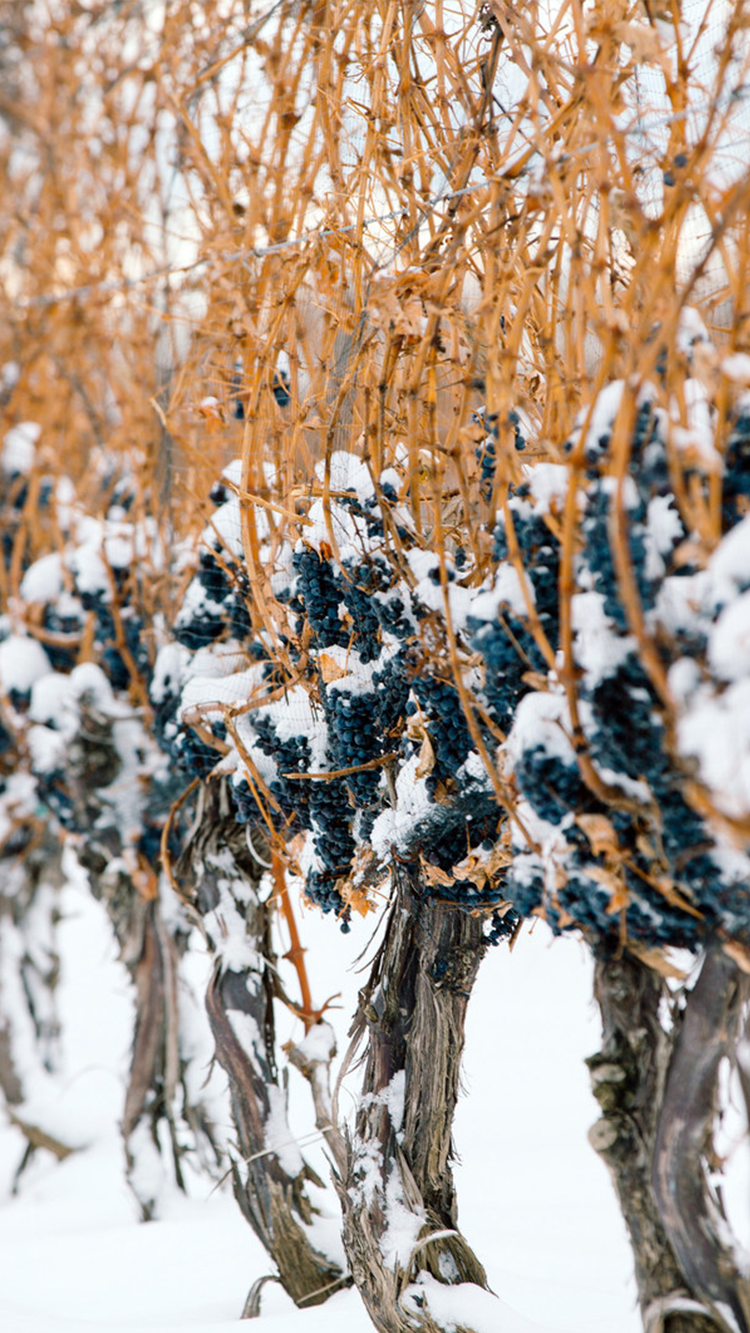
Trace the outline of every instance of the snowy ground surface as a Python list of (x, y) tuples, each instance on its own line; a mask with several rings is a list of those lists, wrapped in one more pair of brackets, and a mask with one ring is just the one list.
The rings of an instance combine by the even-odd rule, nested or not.
[[(80, 885), (64, 890), (62, 1009), (67, 1037), (64, 1092), (42, 1117), (81, 1149), (59, 1164), (42, 1151), (25, 1173), (15, 1198), (10, 1189), (25, 1144), (16, 1128), (0, 1126), (0, 1329), (5, 1333), (212, 1333), (248, 1326), (237, 1319), (249, 1287), (269, 1266), (229, 1193), (197, 1184), (193, 1198), (171, 1193), (159, 1221), (139, 1225), (133, 1200), (124, 1184), (117, 1126), (128, 1054), (131, 999), (128, 979), (116, 958), (103, 912)], [(606, 1171), (586, 1142), (586, 1131), (597, 1115), (582, 1058), (598, 1048), (599, 1025), (590, 997), (590, 969), (582, 946), (572, 941), (553, 943), (541, 927), (523, 936), (511, 956), (505, 947), (493, 950), (485, 961), (470, 1012), (463, 1095), (456, 1122), (461, 1227), (487, 1267), (491, 1287), (503, 1300), (475, 1311), (465, 1301), (454, 1317), (472, 1317), (482, 1333), (634, 1333), (639, 1326), (628, 1249)], [(336, 1015), (343, 1047), (347, 1015), (362, 979), (351, 965), (371, 935), (368, 922), (359, 923), (348, 937), (310, 911), (302, 922), (315, 990), (320, 997), (342, 988), (344, 1008)], [(311, 1312), (298, 1312), (276, 1285), (267, 1285), (257, 1333), (370, 1333), (372, 1326), (355, 1292), (344, 1292)], [(295, 1134), (308, 1131), (306, 1100), (294, 1114)], [(344, 1091), (342, 1110), (354, 1103)]]

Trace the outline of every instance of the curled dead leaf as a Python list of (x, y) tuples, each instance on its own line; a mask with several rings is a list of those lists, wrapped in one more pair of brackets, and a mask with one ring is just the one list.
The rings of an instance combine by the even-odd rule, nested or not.
[(667, 57), (661, 43), (657, 29), (644, 22), (630, 21), (625, 20), (614, 25), (614, 35), (620, 42), (630, 47), (635, 65), (654, 64), (668, 72)]
[(331, 655), (321, 652), (319, 659), (319, 670), (324, 683), (329, 684), (345, 677), (348, 673), (345, 668), (341, 667)]
[(443, 871), (439, 866), (427, 861), (421, 856), (420, 861), (425, 880), (429, 884), (433, 886), (444, 887), (450, 887), (454, 881), (454, 875)]
[(425, 317), (421, 299), (412, 292), (409, 284), (391, 274), (384, 274), (373, 279), (368, 309), (368, 314), (371, 322), (376, 328), (389, 329), (398, 335), (413, 338), (421, 338), (425, 325)]
[(506, 847), (495, 843), (490, 854), (471, 853), (463, 860), (455, 865), (453, 869), (454, 878), (458, 880), (467, 880), (475, 884), (478, 888), (482, 888), (489, 882), (493, 882), (502, 870), (506, 868), (512, 861), (512, 852)]
[(722, 948), (724, 953), (734, 961), (743, 973), (750, 975), (750, 950), (746, 947), (736, 941), (730, 941), (723, 942)]
[(433, 771), (436, 761), (436, 757), (433, 744), (428, 734), (425, 732), (421, 745), (418, 763), (415, 772), (415, 777), (419, 779), (429, 775)]
[(593, 855), (617, 856), (619, 849), (618, 837), (615, 828), (607, 817), (601, 814), (582, 814), (577, 817), (576, 822), (583, 830), (591, 845)]
[(666, 978), (683, 981), (688, 977), (686, 972), (670, 962), (664, 951), (656, 948), (650, 948), (636, 941), (628, 940), (627, 945), (627, 950), (647, 966)]
[(615, 914), (627, 908), (630, 898), (629, 892), (624, 877), (620, 871), (592, 865), (588, 865), (586, 869), (587, 876), (599, 884), (610, 893), (610, 901), (607, 907), (608, 914)]

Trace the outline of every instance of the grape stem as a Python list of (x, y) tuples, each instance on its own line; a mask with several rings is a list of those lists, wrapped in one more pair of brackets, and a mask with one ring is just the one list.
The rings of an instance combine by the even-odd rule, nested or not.
[(306, 951), (302, 946), (288, 890), (284, 863), (278, 853), (272, 851), (272, 872), (275, 889), (275, 897), (288, 930), (290, 939), (290, 948), (283, 956), (293, 964), (299, 981), (301, 1000), (300, 1006), (289, 1005), (304, 1024), (305, 1035), (319, 1022), (334, 997), (330, 999), (319, 1009), (314, 1009), (304, 956)]

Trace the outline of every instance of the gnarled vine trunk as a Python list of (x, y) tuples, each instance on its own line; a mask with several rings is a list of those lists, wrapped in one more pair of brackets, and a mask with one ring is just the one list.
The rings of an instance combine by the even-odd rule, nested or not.
[(62, 884), (60, 834), (35, 818), (20, 821), (17, 828), (4, 839), (0, 852), (0, 952), (8, 956), (0, 958), (0, 991), (3, 983), (14, 991), (13, 996), (0, 1002), (0, 1091), (9, 1105), (18, 1105), (24, 1100), (26, 1089), (17, 1062), (14, 1021), (21, 1012), (33, 1039), (35, 1055), (44, 1070), (52, 1074), (58, 1066), (60, 1028), (56, 996), (60, 962), (57, 950), (56, 929), (59, 918), (59, 891)]
[(73, 1149), (28, 1119), (23, 1106), (38, 1077), (60, 1074), (61, 1036), (57, 997), (60, 966), (57, 933), (60, 911), (60, 889), (63, 883), (60, 830), (53, 821), (49, 825), (28, 814), (3, 839), (0, 848), (0, 1091), (8, 1118), (24, 1134), (26, 1145), (15, 1174), (14, 1189), (18, 1186), (22, 1174), (38, 1148), (45, 1148), (62, 1161)]
[[(159, 870), (150, 866), (133, 842), (134, 830), (127, 826), (123, 812), (132, 808), (139, 777), (128, 773), (118, 745), (114, 720), (84, 695), (79, 702), (81, 727), (66, 753), (65, 789), (72, 804), (78, 862), (87, 872), (92, 893), (105, 907), (117, 941), (121, 961), (127, 968), (135, 986), (135, 1025), (132, 1056), (122, 1124), (129, 1183), (137, 1199), (144, 1221), (153, 1218), (158, 1210), (161, 1179), (166, 1167), (162, 1129), (166, 1131), (175, 1182), (183, 1189), (182, 1156), (192, 1150), (217, 1170), (220, 1156), (211, 1119), (201, 1099), (188, 1094), (187, 1060), (180, 1051), (177, 974), (181, 952), (187, 943), (187, 929), (167, 925), (161, 908)], [(151, 807), (147, 813), (157, 828), (167, 814)]]
[(590, 1131), (590, 1142), (608, 1166), (631, 1242), (639, 1302), (646, 1330), (662, 1330), (668, 1317), (668, 1333), (715, 1333), (716, 1326), (683, 1273), (660, 1216), (651, 1181), (655, 1137), (673, 1039), (662, 1025), (660, 1010), (670, 996), (662, 977), (632, 954), (601, 949), (595, 961), (594, 992), (602, 1014), (603, 1034), (601, 1050), (588, 1061), (593, 1091), (603, 1114)]
[[(307, 1230), (315, 1214), (307, 1189), (308, 1183), (323, 1184), (292, 1142), (286, 1118), (286, 1091), (276, 1064), (273, 1000), (277, 987), (270, 937), (270, 906), (261, 892), (261, 882), (271, 857), (261, 829), (239, 825), (224, 779), (211, 780), (201, 787), (194, 824), (178, 863), (177, 875), (189, 889), (216, 961), (207, 996), (207, 1008), (219, 1062), (228, 1077), (239, 1152), (233, 1163), (234, 1192), (243, 1214), (277, 1266), (281, 1284), (299, 1307), (317, 1305), (350, 1280), (337, 1263), (313, 1245)], [(256, 1293), (251, 1292), (245, 1313), (257, 1313)]]
[(601, 950), (596, 960), (594, 986), (603, 1021), (602, 1050), (587, 1061), (602, 1117), (591, 1129), (591, 1143), (608, 1164), (632, 1245), (639, 1301), (647, 1333), (747, 1333), (747, 1286), (721, 1236), (727, 1230), (719, 1200), (710, 1193), (705, 1167), (717, 1106), (718, 1064), (732, 1051), (736, 1038), (741, 987), (736, 965), (717, 948), (708, 951), (700, 977), (668, 1032), (663, 1025), (661, 1011), (671, 998), (662, 977), (631, 954)]
[(486, 1288), (485, 1270), (457, 1228), (457, 1203), (451, 1168), (451, 1129), (458, 1092), (467, 1005), (485, 948), (482, 921), (420, 892), (418, 871), (399, 865), (393, 870), (396, 890), (384, 938), (354, 1019), (352, 1050), (364, 1039), (367, 1045), (361, 1101), (348, 1146), (346, 1171), (338, 1183), (344, 1217), (344, 1242), (355, 1282), (379, 1333), (402, 1333), (439, 1328), (420, 1295), (406, 1291), (421, 1270), (443, 1283), (473, 1283)]
[(712, 1145), (712, 1133), (717, 1112), (719, 1067), (724, 1059), (736, 1060), (743, 1006), (750, 991), (748, 979), (717, 942), (708, 946), (696, 986), (689, 994), (673, 1049), (657, 1121), (652, 1178), (654, 1193), (664, 1226), (684, 1273), (707, 1307), (719, 1329), (747, 1333), (750, 1328), (750, 1280), (741, 1272), (728, 1240), (728, 1227), (720, 1196), (712, 1189), (708, 1174)]

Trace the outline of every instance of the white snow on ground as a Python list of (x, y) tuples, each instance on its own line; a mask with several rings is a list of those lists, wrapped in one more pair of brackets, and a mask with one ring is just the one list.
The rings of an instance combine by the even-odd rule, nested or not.
[[(62, 950), (66, 964), (60, 999), (67, 1035), (62, 1096), (44, 1105), (45, 1087), (34, 1089), (36, 1108), (47, 1129), (63, 1138), (77, 1124), (76, 1142), (88, 1145), (59, 1164), (41, 1152), (24, 1175), (17, 1198), (9, 1192), (25, 1144), (17, 1128), (0, 1127), (0, 1329), (5, 1333), (225, 1333), (247, 1327), (238, 1320), (250, 1284), (270, 1265), (227, 1190), (213, 1192), (205, 1181), (192, 1181), (194, 1197), (170, 1195), (161, 1220), (141, 1225), (123, 1177), (117, 1122), (122, 1106), (132, 1004), (130, 982), (116, 958), (103, 911), (81, 883), (72, 883), (63, 892)], [(497, 1303), (478, 1293), (421, 1291), (453, 1321), (463, 1311), (483, 1333), (632, 1333), (639, 1329), (627, 1244), (605, 1169), (586, 1142), (586, 1131), (597, 1115), (582, 1060), (599, 1042), (598, 1022), (590, 997), (590, 966), (582, 946), (572, 940), (555, 942), (539, 927), (521, 937), (512, 955), (504, 947), (492, 950), (483, 965), (469, 1019), (463, 1095), (456, 1123), (460, 1225), (486, 1266)], [(370, 939), (371, 919), (357, 923), (348, 937), (314, 911), (304, 911), (300, 922), (315, 996), (342, 990), (341, 1008), (328, 1013), (343, 1051), (349, 1017), (364, 974), (355, 960)], [(259, 1333), (372, 1333), (372, 1326), (355, 1292), (341, 1292), (320, 1308), (298, 1312), (277, 1285), (265, 1286)], [(292, 1070), (291, 1133), (309, 1134), (312, 1123), (307, 1088)], [(279, 1038), (302, 1036), (292, 1017), (281, 1015)], [(319, 1145), (302, 1150), (318, 1169), (325, 1163)], [(344, 1087), (341, 1112), (350, 1115), (355, 1094)]]

